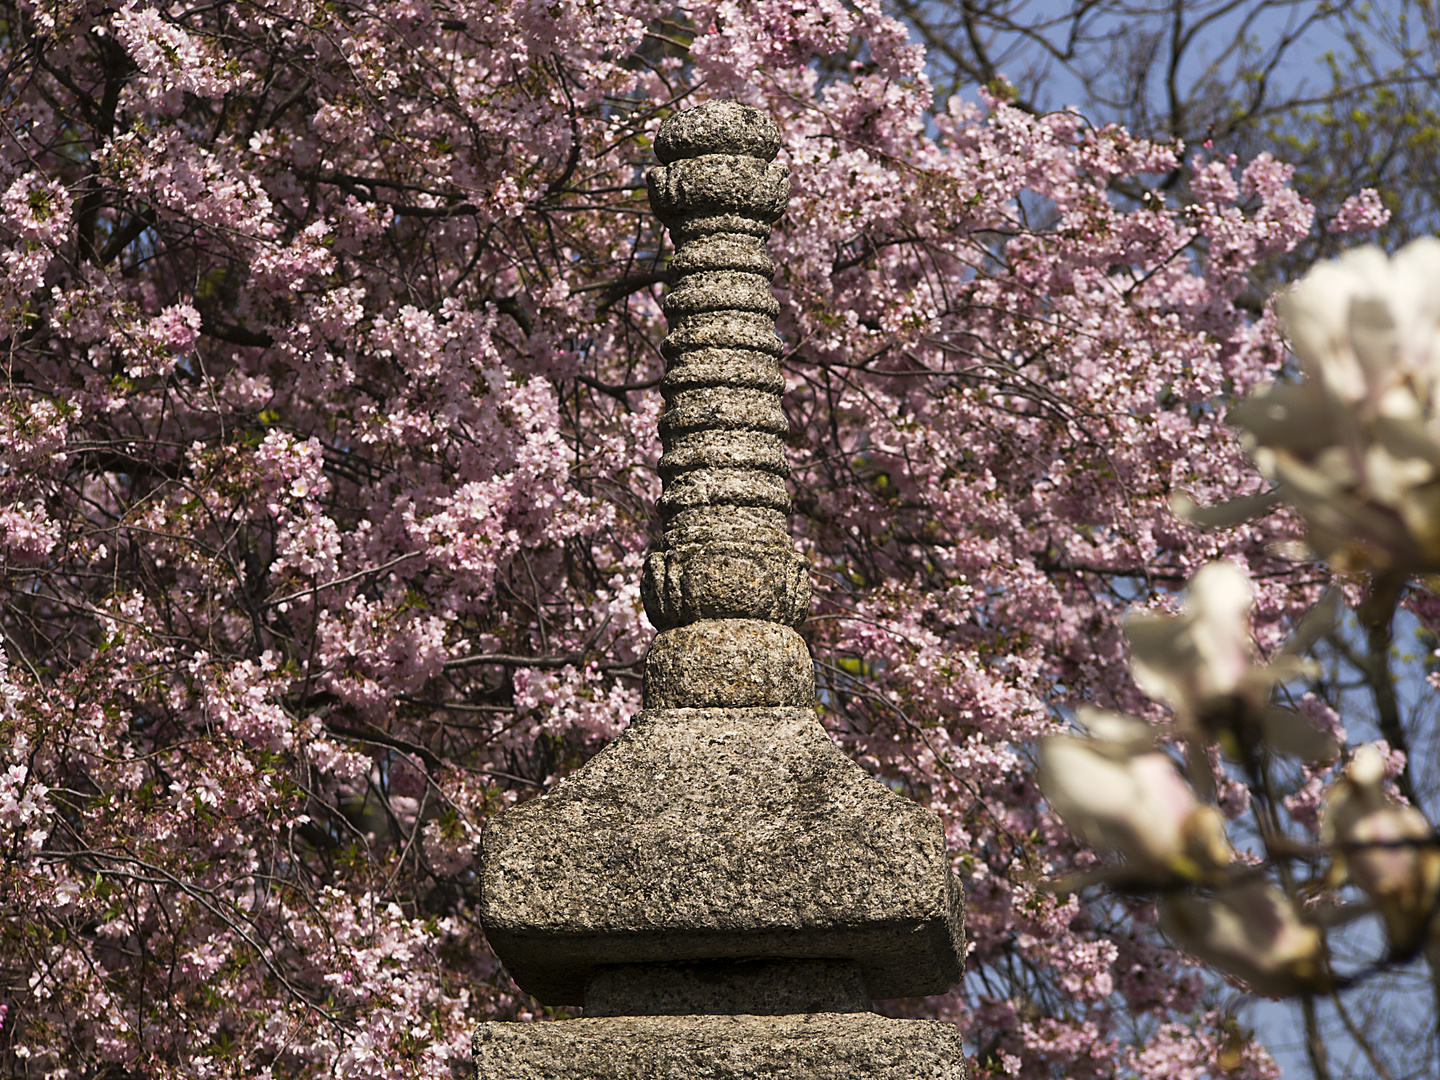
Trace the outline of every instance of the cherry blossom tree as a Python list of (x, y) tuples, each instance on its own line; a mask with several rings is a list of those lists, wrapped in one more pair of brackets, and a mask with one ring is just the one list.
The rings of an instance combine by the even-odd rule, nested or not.
[[(1356, 208), (1349, 198), (1364, 187), (1392, 213), (1378, 233), (1387, 248), (1440, 229), (1434, 185), (1440, 118), (1435, 103), (1440, 81), (1440, 20), (1428, 0), (1387, 0), (1383, 5), (1345, 0), (1079, 0), (885, 0), (928, 48), (928, 72), (945, 94), (1006, 77), (1014, 82), (1017, 106), (1038, 111), (1073, 105), (1094, 122), (1117, 122), (1139, 137), (1176, 138), (1248, 157), (1269, 149), (1297, 167), (1296, 179), (1323, 220), (1338, 220)], [(1307, 264), (1347, 246), (1342, 231), (1318, 230), (1260, 276), (1272, 284), (1301, 274)], [(1183, 193), (1185, 174), (1179, 171), (1166, 178), (1166, 186)], [(1258, 305), (1265, 291), (1257, 288), (1250, 298)]]
[[(1211, 769), (1210, 745), (1252, 730), (1188, 708), (1206, 692), (1243, 698), (1265, 737), (1308, 732), (1270, 710), (1284, 640), (1325, 588), (1326, 572), (1275, 553), (1306, 534), (1307, 506), (1211, 531), (1171, 513), (1269, 490), (1226, 421), (1226, 406), (1275, 377), (1286, 360), (1277, 317), (1238, 306), (1254, 268), (1315, 234), (1314, 214), (1274, 157), (1237, 160), (1015, 106), (999, 83), (978, 102), (934, 102), (923, 53), (876, 3), (425, 2), (172, 4), (0, 0), (0, 261), (0, 584), (5, 665), (0, 680), (0, 1050), (9, 1076), (459, 1076), (476, 1020), (549, 1015), (514, 988), (487, 949), (475, 912), (473, 849), (486, 816), (549, 785), (591, 755), (639, 709), (639, 664), (651, 634), (639, 598), (640, 566), (653, 533), (666, 242), (643, 194), (655, 128), (672, 110), (715, 96), (741, 99), (776, 117), (796, 192), (775, 236), (798, 543), (814, 564), (817, 613), (807, 626), (829, 730), (868, 769), (941, 813), (969, 895), (970, 973), (954, 996), (884, 1006), (956, 1020), (969, 1037), (978, 1076), (1274, 1077), (1276, 1069), (1195, 963), (1210, 960), (1265, 993), (1321, 990), (1287, 960), (1235, 970), (1219, 907), (1178, 892), (1158, 925), (1152, 876), (1115, 891), (1061, 887), (1075, 874), (1114, 880), (1085, 840), (1193, 887), (1231, 865), (1226, 826), (1253, 805), (1244, 778)], [(1166, 605), (1202, 565), (1218, 559), (1250, 572), (1255, 613), (1218, 684), (1195, 690), (1155, 646), (1147, 676), (1132, 677), (1122, 617), (1135, 603)], [(1368, 755), (1349, 766), (1320, 823), (1321, 771), (1304, 777), (1315, 829), (1348, 849), (1347, 873), (1402, 922), (1426, 900), (1392, 886), (1419, 848), (1365, 849), (1364, 838), (1419, 835)], [(1072, 732), (1041, 755), (1088, 755), (1169, 816), (1170, 833), (1112, 839), (1127, 806), (1061, 818), (1088, 793), (1040, 795), (1032, 748), (1087, 704), (1106, 710), (1099, 750)], [(1315, 926), (1259, 880), (1224, 901), (1239, 919), (1264, 910), (1302, 961)], [(1384, 216), (1361, 192), (1331, 226), (1363, 233)], [(1232, 632), (1246, 616), (1232, 580), (1222, 607)], [(1145, 694), (1171, 684), (1177, 729)], [(1178, 169), (1190, 178), (1184, 207), (1159, 186)], [(1188, 745), (1197, 790), (1167, 762)]]

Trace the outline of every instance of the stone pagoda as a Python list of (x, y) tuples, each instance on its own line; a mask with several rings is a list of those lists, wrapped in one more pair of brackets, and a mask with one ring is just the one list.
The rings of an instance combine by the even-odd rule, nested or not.
[(937, 817), (879, 782), (843, 754), (816, 719), (813, 661), (796, 627), (808, 617), (810, 569), (789, 538), (781, 372), (766, 238), (789, 200), (788, 168), (775, 163), (780, 133), (768, 116), (736, 103), (712, 101), (665, 121), (654, 145), (662, 166), (649, 173), (650, 203), (674, 241), (660, 422), (663, 541), (646, 561), (642, 586), (646, 613), (659, 631), (645, 661), (643, 709), (617, 739), (552, 791), (491, 818), (481, 839), (481, 916), (490, 944), (518, 986), (546, 1005), (584, 1006), (582, 1019), (530, 1024), (484, 1023), (473, 1038), (477, 1080), (737, 1080), (744, 1079), (961, 1080), (964, 1054), (953, 1024), (883, 1018), (870, 1010), (870, 999), (946, 993), (962, 974), (962, 905)]

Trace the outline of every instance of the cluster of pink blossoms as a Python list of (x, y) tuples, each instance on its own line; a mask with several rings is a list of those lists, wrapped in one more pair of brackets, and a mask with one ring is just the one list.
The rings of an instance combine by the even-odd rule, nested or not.
[[(969, 896), (970, 978), (953, 996), (886, 1006), (960, 1023), (981, 1076), (1199, 1076), (1222, 1058), (1232, 1078), (1273, 1076), (1266, 1054), (1217, 1009), (1139, 898), (1059, 897), (1038, 884), (1096, 861), (1041, 799), (1028, 748), (1083, 702), (1153, 716), (1129, 672), (1121, 617), (1141, 587), (1172, 591), (1209, 559), (1273, 570), (1272, 542), (1301, 534), (1293, 518), (1205, 534), (1168, 510), (1179, 488), (1206, 504), (1261, 487), (1221, 408), (1272, 376), (1284, 357), (1276, 324), (1236, 306), (1251, 273), (1313, 228), (1280, 163), (1199, 162), (1068, 112), (1031, 117), (996, 97), (933, 109), (923, 53), (874, 0), (842, 4), (387, 0), (365, 6), (294, 0), (196, 7), (0, 0), (5, 24), (27, 39), (0, 102), (0, 589), (5, 670), (0, 728), (0, 925), (0, 989), (0, 1059), (33, 1075), (400, 1077), (462, 1070), (475, 1021), (537, 1015), (499, 968), (476, 921), (473, 846), (487, 816), (573, 770), (637, 712), (648, 627), (638, 596), (639, 563), (652, 539), (666, 238), (644, 201), (652, 137), (669, 110), (707, 96), (736, 96), (776, 117), (796, 192), (775, 236), (798, 541), (815, 565), (816, 616), (803, 630), (819, 662), (826, 724), (865, 767), (942, 814)], [(1279, 640), (1319, 585), (1276, 574), (1259, 578), (1260, 638)], [(1189, 203), (1129, 196), (1178, 169), (1193, 179)]]

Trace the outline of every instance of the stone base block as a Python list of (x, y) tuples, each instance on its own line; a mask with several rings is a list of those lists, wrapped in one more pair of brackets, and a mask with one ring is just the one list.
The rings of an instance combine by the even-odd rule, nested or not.
[(619, 738), (552, 791), (490, 818), (482, 835), (480, 913), (489, 942), (517, 984), (548, 1005), (585, 1005), (585, 985), (599, 965), (745, 960), (758, 957), (855, 961), (871, 999), (945, 993), (961, 975), (961, 894), (949, 868), (941, 823), (934, 814), (887, 788), (843, 755), (808, 708), (722, 709), (685, 708), (642, 712)]
[(819, 1013), (775, 1016), (686, 1016), (589, 1018), (529, 1024), (485, 1023), (474, 1035), (476, 1080), (827, 1080), (966, 1080), (965, 1058), (957, 1028), (939, 1021), (895, 1020), (872, 1014)]

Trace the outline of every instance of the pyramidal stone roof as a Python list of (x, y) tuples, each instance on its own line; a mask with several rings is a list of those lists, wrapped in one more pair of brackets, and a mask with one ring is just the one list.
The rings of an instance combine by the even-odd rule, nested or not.
[(816, 719), (813, 661), (796, 627), (809, 616), (809, 566), (789, 537), (780, 356), (766, 238), (789, 201), (788, 168), (774, 162), (781, 140), (774, 122), (755, 109), (722, 100), (681, 112), (663, 123), (654, 148), (663, 165), (648, 174), (651, 205), (675, 242), (667, 315), (661, 457), (663, 542), (647, 558), (641, 583), (646, 612), (658, 630), (644, 666), (644, 708), (617, 739), (551, 791), (491, 818), (481, 838), (481, 915), (488, 939), (517, 985), (547, 1005), (583, 1005), (585, 1019), (542, 1024), (483, 1024), (476, 1034), (476, 1075), (484, 1080), (515, 1077), (961, 1077), (964, 1057), (953, 1025), (891, 1020), (868, 1013), (870, 998), (945, 993), (961, 976), (962, 906), (937, 817), (877, 781), (843, 754)]

